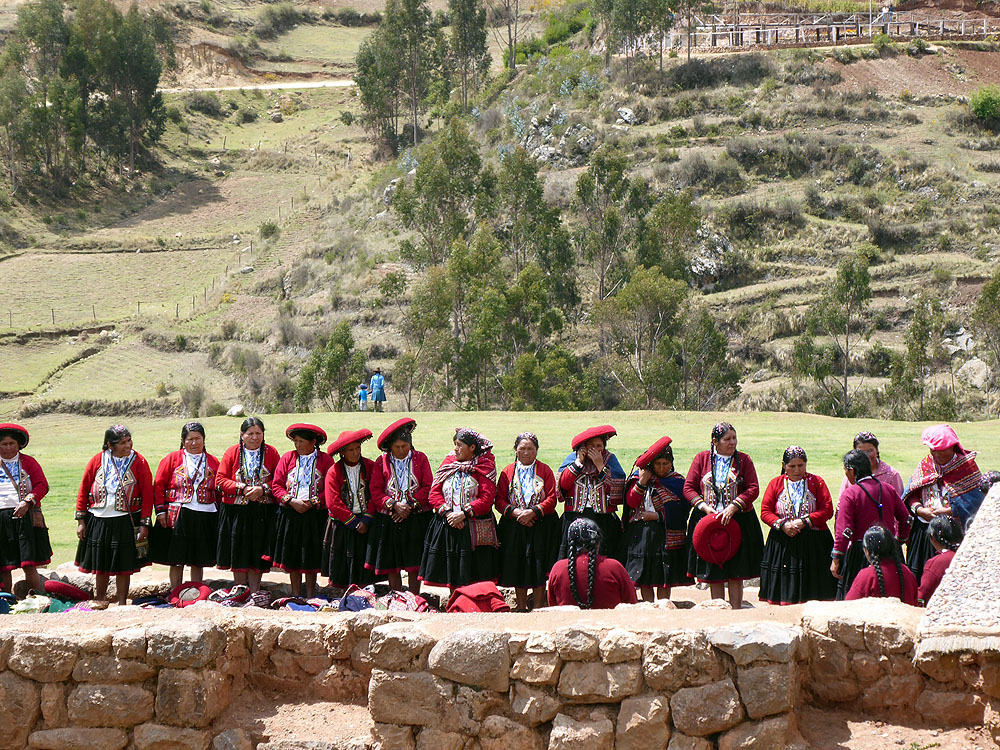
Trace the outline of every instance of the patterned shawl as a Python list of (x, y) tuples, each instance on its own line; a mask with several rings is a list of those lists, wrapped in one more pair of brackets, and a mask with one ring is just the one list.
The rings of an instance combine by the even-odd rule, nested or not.
[(938, 466), (930, 455), (925, 457), (917, 467), (904, 493), (904, 503), (908, 506), (917, 499), (915, 493), (925, 487), (937, 482), (948, 497), (948, 501), (957, 520), (964, 525), (968, 518), (976, 513), (985, 496), (980, 487), (981, 473), (975, 461), (977, 453), (970, 451), (957, 455), (944, 466)]

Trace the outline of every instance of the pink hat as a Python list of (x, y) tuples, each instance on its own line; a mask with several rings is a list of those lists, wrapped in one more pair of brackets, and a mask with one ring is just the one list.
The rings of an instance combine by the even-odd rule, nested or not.
[(947, 449), (954, 446), (957, 453), (963, 453), (965, 452), (960, 443), (957, 435), (951, 426), (947, 424), (941, 424), (929, 427), (923, 430), (921, 438), (921, 442), (932, 450), (938, 451)]

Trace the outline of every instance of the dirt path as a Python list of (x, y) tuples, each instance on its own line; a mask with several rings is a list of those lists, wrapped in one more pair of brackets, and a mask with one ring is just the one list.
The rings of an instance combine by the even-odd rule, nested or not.
[(307, 80), (275, 82), (263, 84), (253, 84), (220, 86), (198, 87), (163, 88), (159, 89), (162, 93), (218, 92), (225, 91), (256, 90), (295, 90), (325, 88), (346, 88), (356, 86), (355, 82), (350, 79), (339, 79), (333, 80), (311, 81)]

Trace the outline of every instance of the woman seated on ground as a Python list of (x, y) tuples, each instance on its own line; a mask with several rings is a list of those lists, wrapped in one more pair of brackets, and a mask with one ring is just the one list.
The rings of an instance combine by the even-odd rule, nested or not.
[[(881, 459), (879, 441), (875, 434), (869, 431), (861, 431), (855, 437), (853, 443), (854, 449), (863, 451), (870, 459), (872, 470), (872, 476), (881, 481), (894, 487), (899, 495), (903, 496), (904, 486), (900, 472)], [(840, 495), (851, 485), (845, 476), (840, 489)]]
[(859, 572), (846, 595), (845, 600), (854, 600), (871, 597), (897, 598), (909, 605), (917, 606), (917, 581), (911, 570), (904, 564), (901, 547), (892, 533), (883, 526), (876, 525), (869, 528), (864, 535), (862, 544), (869, 566)]
[(78, 493), (75, 517), (78, 523), (77, 534), (79, 541), (75, 561), (81, 572), (96, 574), (95, 596), (97, 600), (105, 600), (111, 575), (115, 575), (117, 604), (127, 604), (131, 574), (150, 564), (147, 544), (140, 559), (135, 542), (147, 540), (153, 507), (153, 484), (151, 470), (145, 458), (134, 450), (130, 431), (121, 424), (106, 429), (102, 451), (94, 456), (87, 464)]
[(928, 525), (928, 536), (936, 554), (927, 560), (923, 570), (918, 592), (918, 599), (920, 603), (926, 606), (940, 583), (945, 573), (949, 567), (964, 536), (961, 526), (953, 516), (941, 515), (932, 519)]
[(975, 515), (986, 494), (979, 487), (982, 476), (975, 460), (977, 453), (963, 449), (955, 432), (949, 425), (936, 425), (925, 429), (921, 437), (922, 443), (929, 447), (929, 455), (922, 460), (915, 471), (903, 496), (904, 504), (914, 516), (913, 525), (907, 545), (906, 563), (920, 581), (924, 565), (934, 552), (927, 533), (928, 523), (937, 516), (954, 516), (962, 527), (968, 518)]
[(832, 574), (838, 579), (837, 600), (843, 600), (858, 573), (866, 565), (862, 540), (868, 529), (876, 525), (884, 527), (898, 539), (905, 539), (910, 532), (910, 517), (894, 487), (873, 477), (869, 457), (860, 450), (851, 450), (843, 458), (845, 474), (851, 485), (840, 497), (837, 509), (831, 567)]
[(568, 558), (557, 561), (550, 572), (548, 584), (548, 602), (550, 606), (575, 605), (583, 609), (613, 609), (620, 603), (637, 603), (635, 587), (623, 565), (617, 560), (599, 554), (602, 538), (602, 533), (597, 523), (588, 518), (577, 518), (569, 526), (567, 534)]
[(528, 588), (532, 589), (532, 608), (539, 608), (545, 605), (545, 587), (548, 574), (557, 559), (561, 533), (561, 529), (556, 509), (557, 493), (554, 473), (550, 467), (537, 459), (539, 440), (533, 433), (525, 432), (516, 436), (514, 448), (517, 460), (503, 469), (498, 480), (495, 506), (501, 517), (498, 530), (501, 560), (499, 585), (515, 589), (516, 611), (523, 612), (528, 611)]
[(768, 484), (761, 502), (761, 520), (770, 527), (761, 567), (760, 600), (779, 605), (793, 604), (813, 600), (833, 600), (836, 593), (836, 580), (828, 569), (834, 538), (826, 524), (833, 514), (833, 503), (828, 487), (822, 478), (807, 472), (807, 455), (800, 446), (789, 446), (782, 455), (782, 473)]
[(636, 469), (626, 483), (626, 504), (629, 509), (629, 520), (626, 526), (626, 540), (625, 567), (631, 579), (639, 589), (644, 601), (653, 602), (657, 596), (669, 600), (671, 587), (692, 585), (692, 581), (687, 575), (687, 560), (686, 527), (692, 506), (683, 498), (684, 477), (675, 471), (670, 437), (664, 436), (650, 447), (636, 462)]

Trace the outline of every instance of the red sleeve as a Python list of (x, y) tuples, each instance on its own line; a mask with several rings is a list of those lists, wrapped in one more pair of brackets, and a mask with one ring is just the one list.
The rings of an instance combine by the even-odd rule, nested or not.
[(153, 485), (154, 493), (154, 506), (157, 513), (165, 512), (168, 504), (167, 493), (171, 485), (173, 472), (178, 460), (180, 451), (176, 451), (168, 454), (161, 461), (158, 466)]
[(544, 516), (553, 514), (555, 512), (557, 500), (557, 492), (554, 474), (551, 467), (539, 461), (536, 465), (536, 471), (543, 479), (544, 500), (537, 506), (537, 510)]
[(614, 568), (615, 576), (619, 583), (622, 603), (637, 604), (636, 586), (629, 576), (625, 568), (620, 564)]
[(737, 498), (737, 504), (745, 511), (751, 511), (754, 502), (759, 495), (759, 483), (754, 464), (748, 454), (740, 453), (740, 477), (744, 483), (745, 489)]
[(429, 491), (428, 502), (432, 509), (436, 511), (444, 505), (444, 498), (440, 483), (433, 483)]
[(141, 499), (140, 514), (140, 519), (150, 519), (153, 513), (154, 499), (152, 473), (148, 461), (140, 454), (137, 452), (131, 469), (138, 485), (137, 490)]
[(47, 495), (49, 488), (48, 483), (39, 463), (32, 457), (21, 453), (21, 464), (29, 476), (31, 483), (31, 494), (34, 499), (34, 505), (40, 508), (40, 501)]
[(471, 504), (471, 510), (475, 516), (480, 516), (484, 515), (490, 511), (494, 503), (497, 492), (497, 485), (489, 478), (479, 473), (476, 474), (478, 489), (475, 500)]
[(702, 495), (701, 480), (705, 473), (704, 466), (706, 460), (709, 455), (707, 452), (702, 452), (696, 455), (690, 467), (684, 482), (683, 491), (683, 496), (691, 505), (696, 507), (699, 503), (704, 501)]
[[(412, 469), (418, 483), (418, 487), (413, 493), (413, 498), (417, 503), (428, 505), (433, 479), (433, 473), (430, 467), (429, 460), (425, 454), (417, 451), (413, 451)], [(436, 507), (440, 507), (440, 503)]]
[(239, 493), (239, 484), (236, 480), (236, 474), (239, 469), (239, 446), (235, 445), (226, 450), (220, 462), (219, 469), (216, 482), (222, 496), (222, 502), (233, 503)]
[(783, 489), (784, 475), (781, 475), (771, 480), (768, 485), (761, 501), (761, 508), (760, 515), (763, 522), (769, 527), (776, 528), (780, 520), (776, 512), (776, 505), (777, 499)]
[(353, 517), (353, 513), (346, 506), (341, 495), (341, 490), (344, 480), (342, 462), (337, 461), (327, 473), (325, 479), (325, 497), (327, 510), (330, 516), (344, 523)]
[(327, 508), (325, 495), (326, 480), (335, 462), (334, 458), (322, 450), (318, 450), (316, 464), (319, 474), (318, 503), (320, 507)]
[(849, 545), (849, 539), (844, 536), (844, 531), (850, 528), (853, 532), (854, 521), (853, 517), (854, 507), (854, 498), (855, 492), (850, 489), (847, 495), (841, 495), (838, 505), (835, 526), (833, 555), (838, 558), (845, 553)]
[(515, 469), (515, 464), (510, 464), (502, 470), (498, 478), (496, 490), (495, 509), (503, 515), (506, 515), (506, 511), (511, 508), (509, 501), (509, 494), (511, 477)]
[(90, 496), (94, 480), (101, 465), (103, 451), (91, 458), (87, 463), (77, 496), (76, 509), (77, 513), (85, 513), (88, 509)]
[[(267, 445), (264, 457), (264, 467), (268, 472), (270, 477), (274, 476), (280, 459), (280, 455), (275, 447)], [(273, 490), (269, 481), (264, 486), (265, 495), (269, 498), (269, 502), (274, 501)]]
[(561, 472), (559, 478), (559, 487), (563, 494), (567, 496), (571, 495), (578, 476), (581, 471), (574, 461), (565, 467)]
[(272, 494), (279, 503), (284, 503), (284, 499), (288, 493), (286, 486), (287, 476), (295, 456), (295, 451), (289, 451), (281, 457), (275, 469), (271, 482)]
[(382, 453), (373, 463), (372, 474), (369, 480), (370, 499), (369, 509), (372, 513), (383, 512), (387, 512), (385, 507), (386, 495), (386, 480), (385, 467), (388, 460), (387, 454)]
[(873, 569), (870, 566), (860, 571), (854, 581), (850, 589), (845, 596), (845, 600), (856, 600), (879, 595), (877, 586), (871, 585), (877, 580)]
[(218, 458), (211, 454), (206, 453), (206, 463), (209, 469), (212, 473), (212, 482), (209, 488), (209, 501), (213, 501), (217, 504), (221, 501), (222, 496), (217, 483), (220, 462)]
[(550, 572), (548, 580), (547, 593), (548, 606), (558, 606), (566, 603), (568, 591), (568, 561), (563, 559), (556, 562)]
[(832, 497), (828, 487), (824, 480), (820, 477), (816, 475), (809, 475), (808, 482), (810, 490), (816, 499), (817, 505), (813, 513), (809, 514), (810, 525), (815, 529), (821, 529), (826, 527), (827, 522), (833, 515), (833, 506)]
[(909, 536), (911, 528), (912, 518), (908, 510), (900, 498), (898, 493), (893, 485), (888, 483), (883, 483), (884, 487), (890, 491), (895, 500), (894, 510), (894, 514), (898, 524), (898, 532), (897, 536), (900, 541), (905, 541)]
[(630, 508), (637, 508), (644, 502), (644, 495), (638, 488), (638, 475), (633, 475), (626, 481), (625, 490), (625, 503)]

